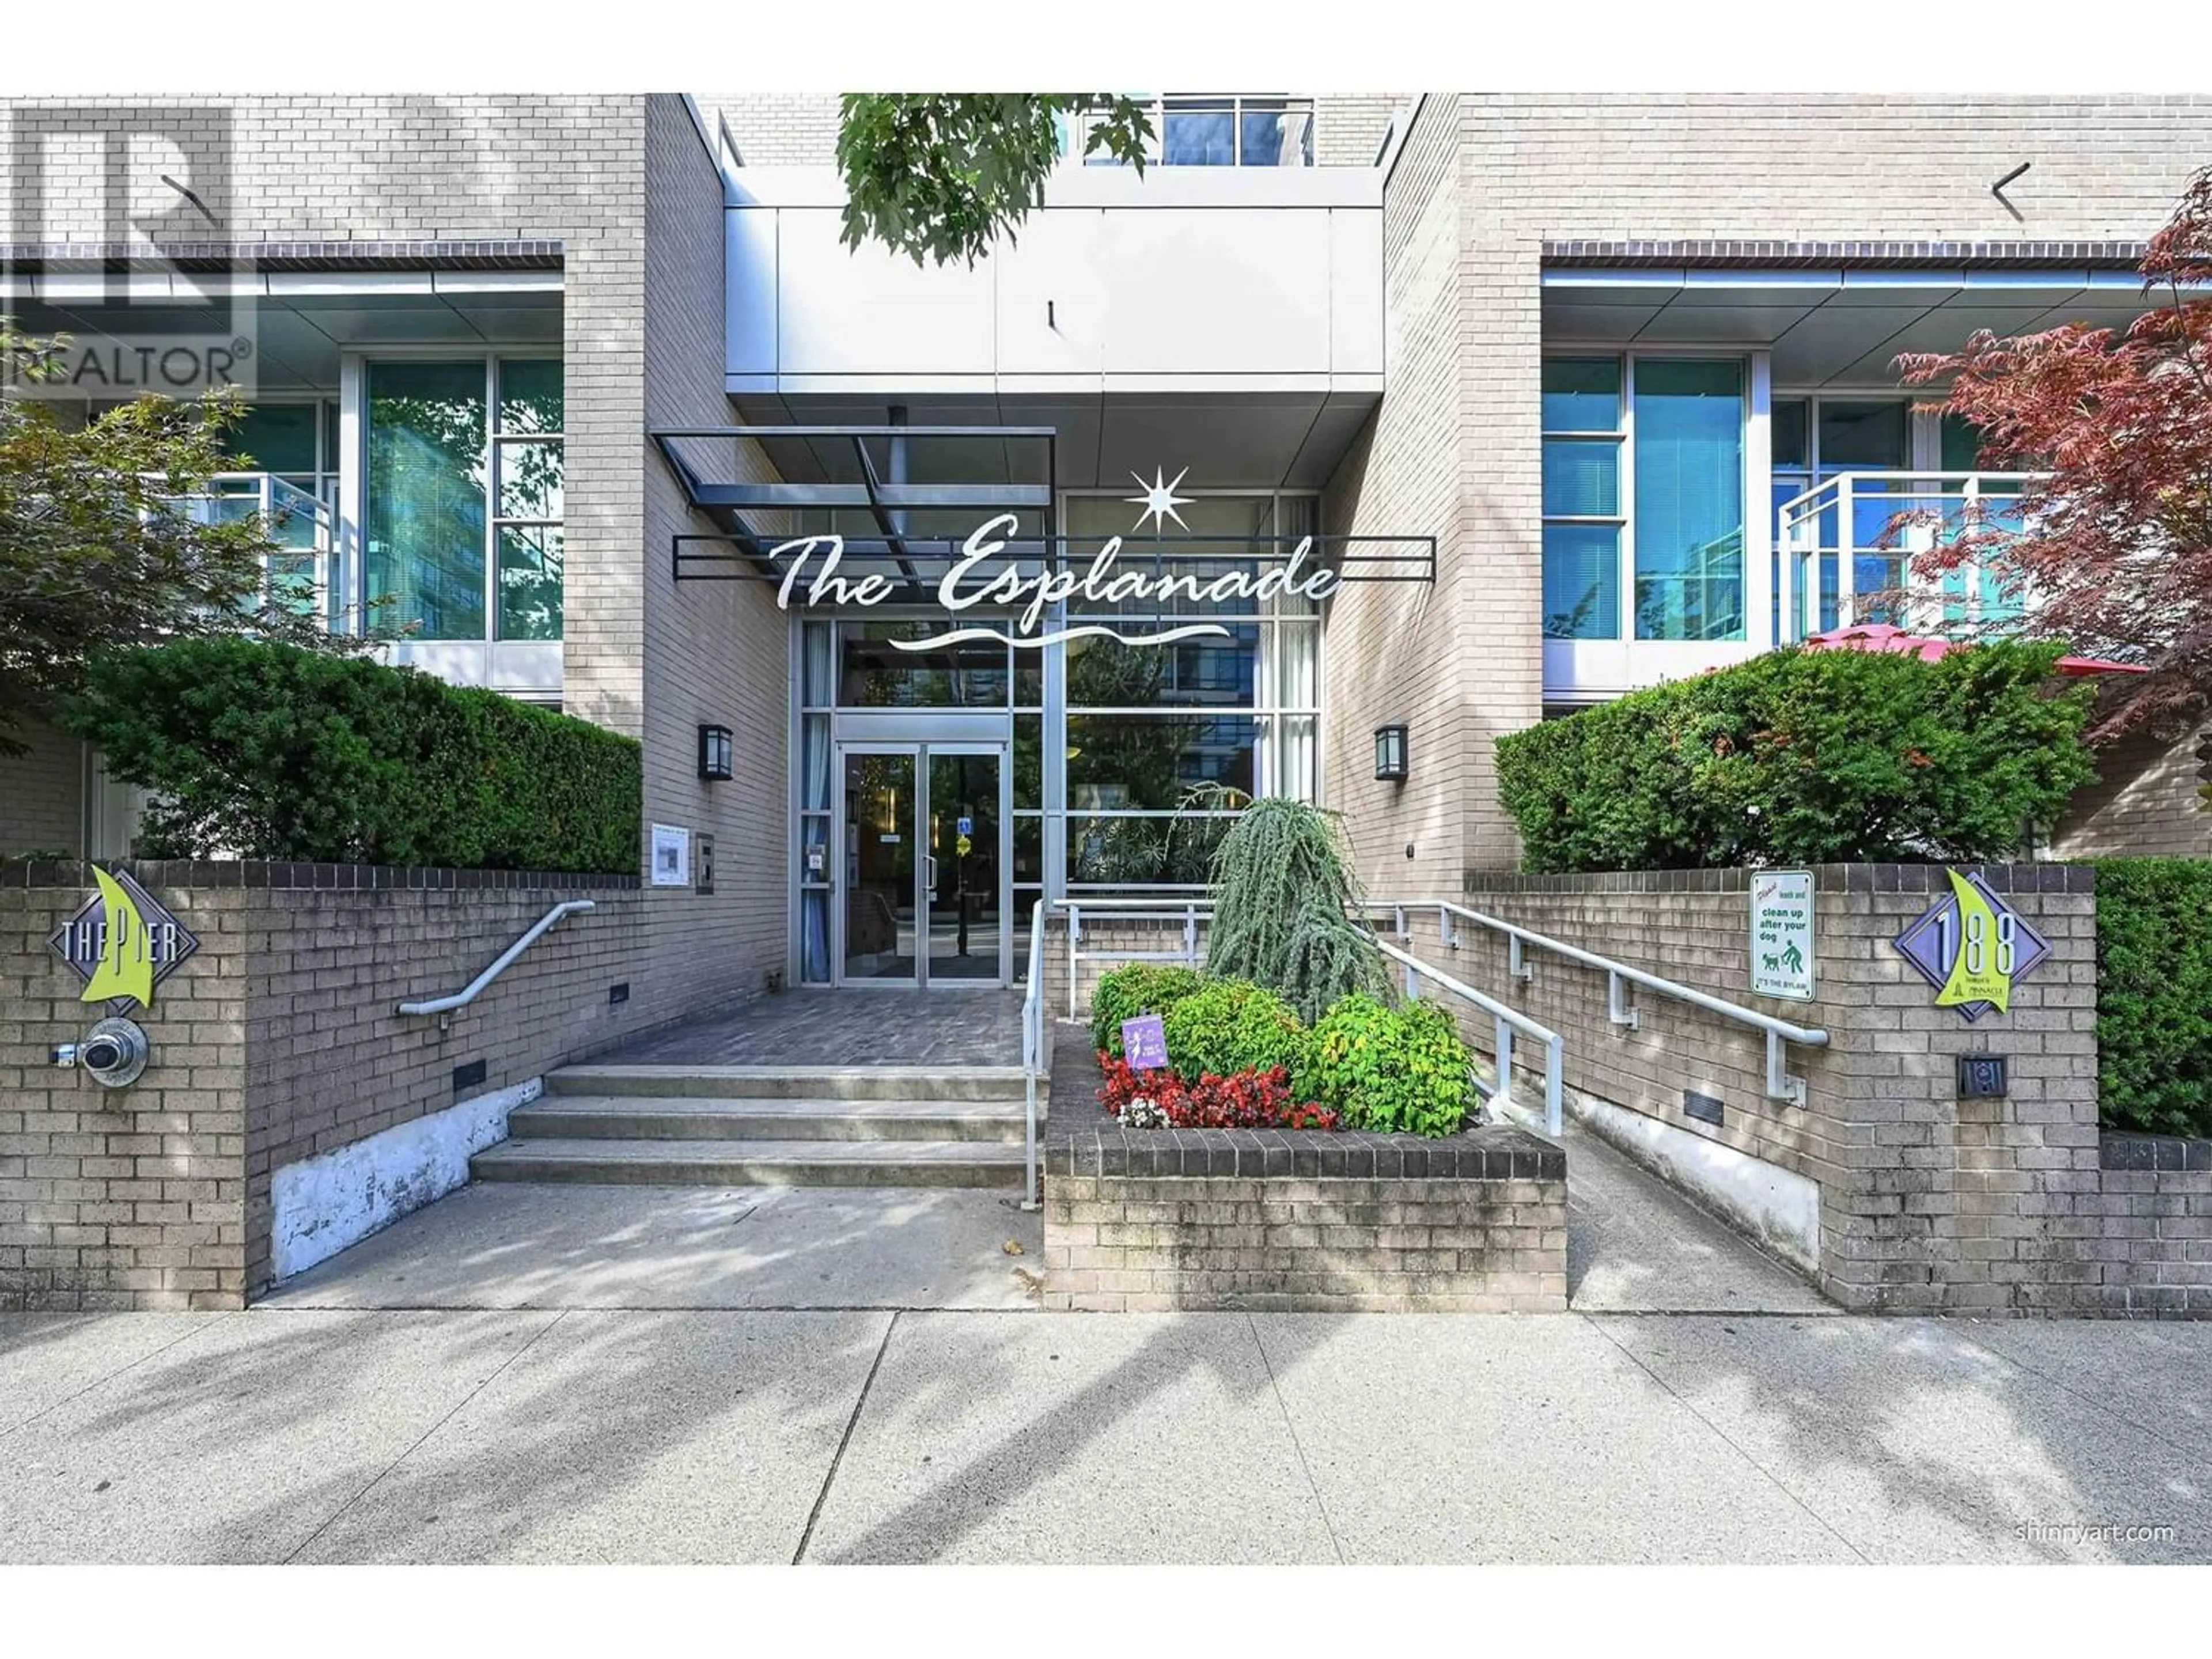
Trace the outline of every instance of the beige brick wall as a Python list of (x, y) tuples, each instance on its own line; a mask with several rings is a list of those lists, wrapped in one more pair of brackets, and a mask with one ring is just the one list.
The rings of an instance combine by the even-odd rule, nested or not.
[[(647, 889), (646, 912), (654, 946), (640, 993), (668, 1012), (758, 994), (786, 966), (789, 851), (787, 838), (789, 626), (767, 585), (744, 581), (675, 581), (670, 558), (674, 533), (714, 533), (716, 526), (690, 513), (679, 485), (653, 448), (643, 449), (642, 533), (615, 580), (642, 604), (642, 629), (621, 670), (639, 675), (643, 696), (647, 821), (689, 827), (715, 838), (715, 892)], [(645, 117), (644, 425), (726, 426), (735, 420), (724, 388), (724, 247), (720, 178), (678, 98), (648, 99)], [(736, 778), (711, 784), (696, 776), (696, 728), (708, 722), (733, 729)], [(733, 473), (765, 480), (775, 476), (755, 446), (722, 453)]]
[[(640, 95), (474, 94), (294, 95), (152, 100), (9, 99), (3, 104), (10, 131), (20, 137), (57, 135), (45, 149), (47, 208), (38, 228), (10, 225), (8, 240), (97, 240), (102, 231), (102, 150), (75, 135), (138, 130), (139, 111), (151, 106), (175, 131), (188, 163), (205, 162), (227, 139), (232, 160), (229, 199), (209, 201), (228, 239), (564, 239), (573, 260), (603, 240), (634, 239)], [(0, 198), (13, 212), (14, 146), (0, 146)], [(204, 220), (174, 215), (175, 240), (207, 240), (211, 234)]]
[[(1966, 239), (2144, 238), (2160, 222), (2190, 173), (2212, 158), (2212, 98), (1799, 94), (1464, 94), (1458, 102), (1471, 155), (1470, 198), (1542, 238)], [(2023, 216), (2016, 221), (1990, 192), (1990, 183), (2026, 160), (2033, 167), (2007, 191)]]
[[(1470, 877), (1469, 907), (1830, 1035), (1825, 1048), (1791, 1045), (1788, 1063), (1808, 1085), (1803, 1109), (1765, 1098), (1763, 1037), (1692, 1006), (1635, 990), (1638, 1030), (1608, 1024), (1605, 974), (1532, 950), (1530, 981), (1514, 983), (1498, 935), (1462, 928), (1456, 952), (1425, 936), (1416, 951), (1562, 1033), (1568, 1086), (1812, 1178), (1820, 1186), (1820, 1284), (1847, 1308), (1895, 1312), (2138, 1315), (2212, 1312), (2212, 1194), (2202, 1173), (2122, 1173), (2100, 1168), (2094, 897), (2086, 871), (2056, 866), (1990, 866), (1990, 881), (2052, 945), (2051, 957), (2014, 988), (2010, 1008), (1972, 1024), (1942, 1007), (1891, 943), (1944, 890), (1940, 867), (1826, 866), (1816, 872), (1816, 1000), (1754, 1002), (1748, 994), (1748, 900), (1740, 872), (1557, 878)], [(2006, 1056), (2010, 1093), (2001, 1100), (1958, 1099), (1955, 1059), (1978, 1052)], [(1718, 1129), (1684, 1113), (1686, 1088), (1720, 1097), (1726, 1121)], [(1486, 1053), (1492, 1047), (1487, 1021), (1466, 1021), (1468, 1036)], [(1522, 1072), (1522, 1097), (1541, 1086), (1534, 1071)]]
[(1331, 94), (1316, 97), (1314, 150), (1316, 167), (1373, 167), (1395, 111), (1402, 105), (1409, 107), (1413, 100), (1407, 95), (1386, 94)]
[[(104, 1010), (77, 1000), (82, 982), (47, 949), (46, 936), (84, 902), (85, 889), (0, 887), (0, 1309), (239, 1308), (246, 1296), (246, 1031), (249, 970), (244, 956), (205, 948), (157, 992), (158, 1017), (144, 1021), (162, 1062), (131, 1090), (104, 1091), (83, 1073), (52, 1066), (53, 1045), (78, 1040)], [(163, 893), (181, 921), (204, 939), (222, 931), (214, 896)]]
[[(661, 1018), (757, 993), (784, 963), (785, 637), (781, 617), (750, 584), (675, 584), (670, 571), (671, 532), (714, 527), (687, 514), (678, 486), (642, 434), (652, 423), (728, 424), (732, 417), (724, 392), (722, 222), (720, 175), (679, 96), (445, 96), (179, 100), (188, 147), (230, 138), (234, 169), (224, 230), (240, 239), (555, 238), (565, 245), (564, 350), (567, 401), (565, 709), (645, 742), (645, 818), (714, 836), (717, 892), (650, 890), (645, 901), (659, 945), (635, 992)], [(49, 228), (81, 240), (100, 234), (97, 149), (64, 143), (47, 149), (48, 193), (76, 215)], [(737, 729), (740, 779), (710, 787), (696, 777), (696, 727), (709, 721)], [(7, 107), (24, 134), (84, 129), (83, 105), (69, 100), (15, 100)], [(14, 838), (13, 773), (0, 769), (11, 799), (0, 811), (0, 848)], [(123, 131), (132, 118), (120, 109), (90, 119)], [(35, 844), (52, 851), (76, 845), (76, 833)]]
[(42, 723), (30, 722), (8, 734), (28, 750), (21, 756), (0, 755), (0, 857), (32, 853), (77, 854), (82, 851), (84, 754), (82, 742)]
[(712, 129), (718, 117), (726, 121), (745, 166), (827, 166), (834, 164), (841, 102), (837, 94), (752, 92), (734, 94), (700, 94), (697, 98)]
[(1567, 1216), (1565, 1180), (1390, 1180), (1074, 1176), (1053, 1172), (1044, 1183), (1044, 1305), (1063, 1310), (1119, 1312), (1198, 1309), (1334, 1312), (1564, 1312)]
[[(271, 1173), (481, 1094), (522, 1083), (665, 1020), (641, 990), (651, 959), (640, 891), (605, 881), (548, 877), (515, 886), (346, 888), (335, 884), (363, 879), (351, 866), (133, 866), (144, 884), (198, 937), (199, 951), (158, 988), (152, 1008), (134, 1014), (154, 1045), (146, 1075), (130, 1090), (110, 1091), (49, 1061), (54, 1045), (78, 1040), (103, 1010), (80, 1002), (81, 981), (45, 945), (47, 933), (81, 906), (91, 890), (44, 866), (40, 886), (0, 886), (0, 1307), (237, 1307), (269, 1280)], [(445, 1018), (398, 1015), (397, 1004), (459, 990), (556, 902), (588, 896), (598, 908), (556, 924), (473, 1005)], [(453, 1070), (482, 1060), (483, 1082), (457, 1091)], [(404, 882), (424, 872), (369, 872), (368, 877)], [(611, 1005), (610, 988), (631, 984), (628, 1002)]]
[[(1056, 911), (1048, 915), (1043, 989), (1049, 1018), (1089, 1018), (1091, 996), (1101, 976), (1138, 959), (1172, 965), (1205, 966), (1207, 930), (1204, 917), (1196, 917), (1188, 929), (1183, 920), (1175, 917), (1141, 920), (1086, 911), (1081, 917), (1082, 937), (1071, 947), (1066, 912)], [(1072, 985), (1069, 974), (1071, 950), (1076, 958)], [(1070, 1038), (1080, 1047), (1087, 1038)]]
[[(1324, 800), (1340, 812), (1367, 884), (1378, 893), (1453, 890), (1466, 859), (1467, 805), (1493, 794), (1468, 712), (1477, 688), (1450, 667), (1462, 659), (1475, 587), (1463, 546), (1468, 526), (1466, 331), (1482, 324), (1472, 317), (1464, 272), (1464, 206), (1456, 181), (1456, 140), (1449, 100), (1431, 100), (1408, 136), (1384, 200), (1388, 385), (1382, 404), (1329, 484), (1322, 508), (1329, 534), (1436, 535), (1440, 564), (1435, 586), (1380, 582), (1347, 586), (1331, 604), (1322, 647), (1323, 699), (1330, 734), (1324, 744)], [(1401, 786), (1372, 780), (1372, 728), (1395, 719), (1408, 723), (1412, 778)], [(1498, 678), (1481, 688), (1488, 707), (1510, 708), (1514, 685), (1528, 679), (1509, 660), (1528, 631), (1520, 627), (1498, 636)]]
[(2212, 726), (2202, 732), (2169, 744), (2143, 734), (2097, 752), (2099, 781), (2077, 793), (2053, 836), (2051, 851), (2058, 858), (2080, 859), (2118, 856), (2212, 856), (2212, 805), (2201, 794), (2206, 768), (2197, 759), (2197, 745), (2212, 734)]
[[(1517, 862), (1517, 841), (1496, 803), (1491, 739), (1540, 717), (1540, 452), (1537, 432), (1540, 247), (1547, 240), (2142, 239), (2154, 230), (2191, 170), (2212, 159), (2212, 98), (1927, 98), (1826, 95), (1486, 94), (1428, 96), (1385, 190), (1388, 386), (1378, 417), (1329, 486), (1329, 529), (1437, 533), (1443, 567), (1427, 601), (1384, 587), (1356, 590), (1334, 605), (1326, 661), (1331, 801), (1350, 811), (1365, 876), (1377, 892), (1437, 892), (1437, 861), (1498, 870)], [(1413, 779), (1397, 790), (1372, 783), (1368, 733), (1395, 710), (1413, 722)], [(2024, 216), (2014, 221), (1988, 185), (2024, 159), (2035, 165), (2008, 192)], [(1432, 247), (1449, 233), (1459, 246), (1457, 271), (1439, 269)]]
[[(245, 1070), (247, 1131), (247, 1287), (256, 1291), (270, 1280), (270, 1181), (275, 1170), (484, 1094), (518, 1085), (661, 1022), (645, 988), (651, 959), (640, 891), (544, 878), (518, 889), (221, 890), (211, 908), (219, 926), (217, 948), (242, 951), (247, 962)], [(553, 905), (570, 897), (591, 897), (596, 909), (563, 918), (473, 1004), (443, 1018), (398, 1014), (398, 1003), (437, 998), (459, 989)], [(456, 1090), (453, 1071), (481, 1060), (487, 1069), (483, 1082)], [(612, 1005), (611, 990), (627, 982), (628, 1001)]]

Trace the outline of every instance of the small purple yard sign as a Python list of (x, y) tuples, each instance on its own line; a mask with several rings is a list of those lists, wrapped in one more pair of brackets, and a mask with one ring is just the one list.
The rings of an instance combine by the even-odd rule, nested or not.
[(1168, 1066), (1162, 1016), (1146, 1015), (1124, 1021), (1121, 1027), (1125, 1061), (1134, 1070), (1162, 1069)]

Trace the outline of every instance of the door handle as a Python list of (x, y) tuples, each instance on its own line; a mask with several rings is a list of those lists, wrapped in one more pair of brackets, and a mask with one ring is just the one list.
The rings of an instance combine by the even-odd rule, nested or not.
[(926, 887), (933, 897), (938, 887), (938, 858), (933, 854), (924, 854)]

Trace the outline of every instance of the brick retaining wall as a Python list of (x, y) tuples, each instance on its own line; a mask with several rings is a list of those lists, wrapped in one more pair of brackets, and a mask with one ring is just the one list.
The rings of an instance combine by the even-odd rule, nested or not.
[(1057, 1124), (1044, 1149), (1045, 1305), (1063, 1310), (1127, 1311), (1182, 1309), (1322, 1311), (1555, 1312), (1565, 1310), (1567, 1216), (1565, 1152), (1520, 1130), (1489, 1127), (1436, 1141), (1401, 1135), (1236, 1130), (1128, 1130), (1086, 1120), (1081, 1127)]
[[(92, 892), (82, 866), (23, 864), (0, 869), (0, 1308), (238, 1307), (270, 1279), (270, 1178), (275, 1170), (516, 1084), (695, 1010), (657, 1006), (648, 995), (611, 1002), (611, 988), (640, 980), (647, 945), (637, 878), (237, 862), (141, 862), (125, 866), (199, 939), (198, 951), (157, 988), (152, 1008), (132, 1012), (153, 1045), (148, 1072), (131, 1089), (110, 1091), (49, 1059), (55, 1044), (76, 1041), (105, 1009), (80, 1001), (81, 981), (46, 947), (46, 935)], [(549, 930), (476, 1004), (446, 1018), (398, 1016), (396, 1004), (457, 991), (556, 902), (583, 896), (597, 905)], [(482, 1063), (482, 1078), (457, 1081), (456, 1070)]]
[[(1469, 872), (1463, 902), (1471, 908), (1830, 1035), (1826, 1048), (1790, 1046), (1789, 1064), (1808, 1085), (1803, 1108), (1765, 1097), (1762, 1035), (1684, 1004), (1637, 991), (1638, 1029), (1609, 1023), (1606, 975), (1533, 950), (1528, 981), (1510, 978), (1503, 935), (1462, 927), (1454, 949), (1441, 943), (1431, 912), (1415, 928), (1415, 951), (1562, 1032), (1570, 1089), (1660, 1123), (1673, 1135), (1718, 1144), (1818, 1183), (1818, 1280), (1826, 1292), (1855, 1310), (2042, 1315), (2212, 1316), (2212, 1172), (2179, 1162), (2152, 1169), (2098, 1125), (2094, 871), (2084, 866), (2037, 865), (1975, 866), (2051, 943), (2052, 957), (2014, 988), (2010, 1010), (1969, 1024), (1935, 1000), (1891, 943), (1948, 885), (1942, 866), (1832, 866), (1815, 869), (1815, 1000), (1783, 1001), (1749, 995), (1747, 873), (1735, 870), (1544, 877)], [(1960, 1099), (1955, 1060), (1978, 1052), (2007, 1057), (2010, 1092), (2001, 1099)], [(1721, 1103), (1719, 1125), (1687, 1115), (1686, 1090)], [(1487, 1053), (1487, 1022), (1467, 1022), (1469, 1038)]]

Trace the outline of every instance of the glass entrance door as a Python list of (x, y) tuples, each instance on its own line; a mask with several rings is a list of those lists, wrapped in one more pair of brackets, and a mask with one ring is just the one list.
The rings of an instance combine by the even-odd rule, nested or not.
[(1009, 775), (1003, 745), (847, 744), (839, 748), (838, 866), (832, 898), (838, 924), (837, 983), (848, 985), (998, 986), (1007, 983), (1010, 965), (1007, 882)]
[(918, 983), (918, 923), (927, 926), (918, 908), (920, 848), (915, 830), (919, 805), (917, 751), (847, 750), (842, 756), (842, 942), (840, 979), (846, 982)]
[(1005, 910), (1000, 852), (1000, 753), (945, 753), (933, 748), (928, 759), (927, 831), (928, 924), (927, 972), (932, 981), (1001, 982)]

